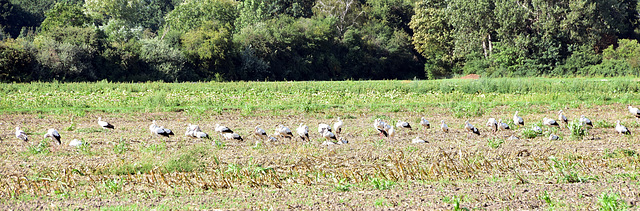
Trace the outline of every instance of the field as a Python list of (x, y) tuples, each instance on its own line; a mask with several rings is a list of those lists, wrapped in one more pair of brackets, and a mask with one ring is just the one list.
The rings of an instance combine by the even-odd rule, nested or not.
[[(625, 107), (640, 104), (640, 85), (636, 79), (558, 79), (528, 78), (524, 79), (496, 79), (417, 81), (276, 82), (180, 83), (56, 83), (0, 84), (0, 161), (0, 209), (73, 209), (82, 208), (112, 210), (151, 209), (337, 209), (516, 209), (607, 210), (636, 209), (640, 200), (640, 140), (638, 136), (640, 123)], [(276, 125), (282, 124), (294, 130), (301, 122), (309, 126), (311, 141), (282, 139), (272, 142), (249, 135), (257, 124), (272, 134)], [(345, 123), (341, 136), (348, 140), (349, 144), (325, 146), (317, 131), (318, 123), (333, 123), (339, 116)], [(372, 125), (377, 117), (393, 125), (399, 120), (409, 121), (415, 129), (400, 130), (393, 139), (380, 138)], [(559, 109), (563, 109), (572, 127), (549, 128), (541, 124), (543, 117), (556, 118)], [(214, 132), (215, 124), (226, 125), (244, 137), (244, 141), (226, 140)], [(183, 135), (188, 123), (197, 124), (210, 135), (210, 139), (193, 139)], [(148, 128), (152, 120), (176, 133), (172, 138), (164, 138), (151, 135)], [(510, 123), (513, 130), (493, 132), (484, 125), (492, 117)], [(63, 146), (42, 138), (48, 128), (55, 128), (61, 133)], [(594, 128), (584, 130), (574, 123), (583, 114), (594, 122)], [(633, 133), (628, 136), (617, 134), (613, 128), (617, 119)], [(462, 128), (466, 119), (480, 129), (481, 136), (471, 134)], [(28, 143), (18, 140), (14, 134), (17, 125), (31, 137)], [(98, 116), (116, 126), (115, 130), (104, 130), (96, 124)], [(511, 120), (516, 110), (525, 120), (526, 126), (517, 128)], [(425, 129), (417, 123), (423, 116), (431, 122), (431, 129)], [(86, 142), (81, 148), (67, 145), (73, 138)], [(442, 119), (452, 130), (445, 134), (438, 129)], [(529, 130), (535, 124), (542, 125), (543, 132), (539, 134)], [(429, 143), (412, 144), (411, 140), (418, 136)], [(561, 140), (548, 140), (550, 134), (558, 134)]]

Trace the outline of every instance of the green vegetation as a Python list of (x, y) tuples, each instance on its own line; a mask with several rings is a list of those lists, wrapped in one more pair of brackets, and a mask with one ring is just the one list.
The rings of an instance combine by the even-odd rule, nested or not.
[[(0, 112), (49, 112), (74, 114), (95, 111), (102, 111), (115, 113), (142, 111), (146, 112), (182, 110), (195, 116), (205, 113), (220, 114), (229, 110), (239, 109), (247, 115), (262, 111), (277, 111), (289, 109), (302, 113), (313, 113), (334, 108), (348, 110), (368, 107), (373, 110), (387, 111), (392, 108), (421, 109), (427, 106), (452, 108), (456, 117), (461, 118), (478, 117), (494, 107), (508, 105), (514, 107), (541, 105), (558, 107), (577, 102), (592, 105), (638, 102), (640, 85), (632, 79), (621, 78), (602, 81), (598, 79), (498, 79), (423, 81), (356, 81), (334, 82), (279, 82), (261, 83), (257, 82), (201, 83), (177, 83), (171, 84), (154, 82), (144, 83), (42, 83), (20, 84), (0, 84)], [(98, 128), (78, 128), (74, 131), (89, 133), (103, 131)]]
[(638, 76), (640, 72), (639, 7), (637, 1), (567, 0), (547, 2), (532, 1), (446, 0), (246, 0), (241, 1), (225, 0), (156, 1), (128, 0), (110, 1), (48, 0), (0, 0), (0, 82), (57, 81), (147, 81), (151, 80), (174, 81), (236, 81), (386, 79), (443, 78), (474, 73), (488, 77), (545, 76), (557, 77), (588, 76)]
[(618, 194), (614, 193), (609, 193), (603, 192), (600, 196), (598, 200), (600, 206), (599, 210), (608, 211), (613, 211), (626, 210), (626, 206), (624, 201), (619, 198)]

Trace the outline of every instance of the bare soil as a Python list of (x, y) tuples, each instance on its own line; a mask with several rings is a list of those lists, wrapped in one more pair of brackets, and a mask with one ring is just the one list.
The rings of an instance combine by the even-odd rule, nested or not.
[[(618, 104), (591, 108), (567, 108), (563, 111), (570, 121), (584, 114), (592, 120), (606, 122), (608, 126), (591, 129), (588, 136), (573, 139), (563, 123), (556, 133), (563, 139), (550, 141), (546, 135), (526, 140), (521, 134), (522, 128), (495, 132), (484, 126), (489, 117), (511, 120), (514, 110), (500, 107), (488, 111), (481, 117), (453, 118), (450, 110), (432, 107), (427, 113), (404, 111), (392, 113), (372, 113), (366, 110), (347, 112), (332, 110), (309, 114), (274, 115), (270, 112), (258, 111), (249, 117), (232, 110), (219, 115), (194, 116), (181, 112), (120, 114), (90, 113), (83, 117), (42, 114), (16, 114), (0, 116), (0, 130), (4, 131), (0, 143), (0, 210), (95, 209), (112, 207), (176, 209), (303, 209), (321, 210), (334, 209), (454, 209), (457, 196), (461, 208), (497, 210), (502, 209), (535, 210), (553, 207), (570, 210), (598, 209), (602, 193), (616, 193), (625, 205), (635, 209), (640, 198), (639, 157), (638, 120), (626, 112), (625, 105)], [(280, 139), (275, 143), (249, 135), (257, 124), (272, 134), (276, 125), (282, 124), (294, 131), (301, 122), (309, 126), (311, 141)], [(348, 140), (350, 144), (326, 146), (320, 144), (325, 140), (316, 132), (318, 123), (331, 123), (340, 115), (345, 123), (341, 136)], [(198, 156), (200, 169), (188, 172), (164, 172), (162, 167), (167, 161), (202, 148), (205, 152)], [(382, 116), (393, 126), (398, 119), (412, 123), (413, 130), (399, 130), (394, 139), (380, 138), (373, 128), (373, 120)], [(51, 145), (51, 153), (35, 154), (28, 149), (37, 145), (48, 128), (56, 128), (63, 136), (63, 146)], [(526, 113), (533, 108), (521, 108), (520, 112), (528, 127), (545, 117), (557, 118), (556, 112), (542, 107), (543, 113)], [(127, 165), (137, 165), (146, 160), (156, 165), (154, 170), (121, 175), (109, 171)], [(213, 131), (216, 123), (226, 125), (244, 137), (244, 141), (226, 141)], [(175, 136), (170, 138), (157, 137), (150, 134), (148, 127), (153, 119), (163, 126), (174, 130)], [(187, 123), (198, 124), (212, 139), (194, 139), (183, 136)], [(73, 139), (82, 139), (90, 143), (90, 154), (66, 145)], [(618, 135), (610, 125), (620, 119), (632, 132), (631, 136)], [(30, 134), (30, 142), (21, 142), (13, 134), (17, 125)], [(465, 131), (463, 126), (466, 119), (480, 129), (480, 137)], [(98, 116), (116, 126), (116, 130), (102, 130), (96, 123)], [(392, 182), (387, 188), (376, 189), (372, 177)], [(417, 123), (422, 115), (431, 121), (431, 129), (425, 129)], [(440, 120), (445, 120), (451, 130), (448, 134), (439, 130)], [(113, 148), (125, 142), (128, 150), (120, 155)], [(154, 145), (164, 145), (165, 149), (152, 154), (147, 150)], [(411, 139), (418, 137), (427, 140), (427, 144), (411, 144)], [(109, 181), (121, 181), (120, 189), (110, 189)], [(577, 175), (580, 181), (567, 181), (571, 174)], [(255, 173), (256, 166), (272, 170)], [(503, 141), (495, 149), (488, 142)], [(567, 163), (563, 170), (554, 160)], [(548, 196), (552, 203), (545, 202), (544, 196)], [(73, 124), (72, 131), (66, 129)], [(511, 136), (520, 137), (512, 141)]]

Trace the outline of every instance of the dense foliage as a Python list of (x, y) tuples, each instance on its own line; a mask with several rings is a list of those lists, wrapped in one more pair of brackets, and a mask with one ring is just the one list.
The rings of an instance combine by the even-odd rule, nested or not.
[(143, 81), (304, 80), (389, 79), (438, 78), (473, 73), (491, 77), (540, 76), (639, 76), (640, 46), (638, 42), (640, 6), (636, 0), (571, 0), (554, 1), (532, 0), (251, 0), (44, 0), (35, 1), (14, 0), (0, 0), (0, 81), (93, 81), (106, 79), (113, 81)]

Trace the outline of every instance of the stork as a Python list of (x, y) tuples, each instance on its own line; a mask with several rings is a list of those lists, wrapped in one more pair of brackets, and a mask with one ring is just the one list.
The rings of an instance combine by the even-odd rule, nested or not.
[(214, 129), (216, 132), (223, 133), (234, 133), (231, 129), (225, 126), (221, 126), (220, 124), (216, 124)]
[(98, 117), (98, 122), (97, 122), (102, 128), (107, 129), (114, 129), (115, 127), (111, 124), (105, 121), (102, 121), (101, 117)]
[(379, 136), (382, 137), (384, 135), (386, 137), (388, 137), (388, 134), (385, 128), (386, 123), (384, 122), (380, 119), (376, 119), (373, 125), (375, 129), (379, 132)]
[(558, 116), (559, 120), (563, 121), (566, 124), (564, 125), (568, 124), (568, 120), (564, 114), (563, 115), (563, 110), (561, 110), (558, 112)]
[(50, 140), (54, 140), (59, 144), (57, 145), (61, 145), (61, 137), (57, 130), (52, 128), (48, 130), (48, 131), (44, 136), (45, 139), (48, 138), (52, 139)]
[(618, 121), (617, 119), (615, 128), (616, 132), (617, 132), (621, 134), (630, 135), (631, 133), (625, 126), (621, 125), (619, 119)]
[(318, 133), (322, 136), (324, 132), (324, 131), (328, 131), (330, 132), (332, 131), (331, 127), (327, 124), (322, 123), (318, 125)]
[(175, 134), (169, 129), (167, 129), (161, 126), (159, 126), (157, 125), (155, 120), (153, 120), (151, 126), (150, 124), (149, 128), (152, 134), (155, 134), (160, 136), (169, 137)]
[(254, 132), (254, 136), (261, 137), (267, 137), (267, 135), (266, 131), (258, 126), (255, 126)]
[(223, 137), (227, 140), (233, 140), (231, 139), (243, 141), (243, 139), (239, 134), (235, 133), (222, 133)]
[(524, 126), (524, 121), (522, 117), (518, 116), (518, 111), (516, 111), (513, 118), (514, 125), (519, 126), (517, 127), (521, 126)]
[(551, 127), (559, 127), (559, 125), (555, 120), (548, 118), (544, 117), (543, 120), (543, 124), (548, 126)]
[(444, 120), (441, 120), (441, 129), (443, 132), (443, 140), (445, 137), (445, 133), (448, 133), (449, 131), (449, 129), (447, 125)]
[(396, 124), (396, 127), (406, 129), (412, 129), (411, 125), (407, 122), (399, 120)]
[(340, 134), (344, 123), (343, 122), (340, 118), (341, 117), (337, 117), (337, 122), (334, 123), (333, 127), (336, 132), (336, 134)]
[(430, 129), (430, 122), (426, 119), (423, 117), (421, 117), (420, 125), (421, 124), (425, 129), (425, 133), (426, 131), (426, 129)]
[(630, 113), (631, 113), (635, 116), (639, 118), (640, 118), (640, 109), (633, 107), (630, 105), (628, 105), (628, 109)]
[(332, 142), (337, 141), (337, 138), (335, 134), (330, 131), (326, 130), (325, 130), (322, 135), (326, 140)]
[(286, 138), (292, 139), (291, 138), (293, 137), (292, 131), (288, 128), (282, 125), (278, 125), (276, 128), (276, 132), (280, 134), (282, 136)]
[(300, 138), (304, 141), (306, 137), (306, 140), (310, 140), (309, 138), (308, 131), (308, 127), (302, 123), (301, 123), (297, 129), (296, 130), (296, 131)]
[(580, 120), (579, 120), (582, 125), (585, 126), (585, 125), (588, 126), (593, 127), (592, 121), (589, 119), (584, 116), (586, 115), (581, 115), (581, 116)]
[(493, 129), (494, 130), (494, 134), (498, 129), (498, 123), (495, 118), (489, 118), (486, 124), (486, 127), (489, 127)]
[(479, 130), (475, 127), (467, 120), (465, 123), (465, 129), (477, 135), (481, 135), (480, 134)]
[(498, 128), (502, 130), (509, 130), (510, 128), (510, 126), (506, 123), (502, 122), (502, 119), (499, 119), (497, 125), (498, 123)]
[(22, 130), (21, 131), (20, 127), (16, 127), (16, 131), (15, 133), (17, 138), (23, 140), (24, 142), (28, 142), (28, 137), (26, 133)]

